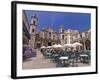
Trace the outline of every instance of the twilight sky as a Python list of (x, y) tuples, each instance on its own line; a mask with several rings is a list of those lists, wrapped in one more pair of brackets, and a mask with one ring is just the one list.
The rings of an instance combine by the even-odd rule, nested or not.
[(38, 21), (36, 31), (39, 31), (44, 28), (51, 28), (55, 31), (58, 32), (61, 24), (62, 25), (64, 26), (64, 29), (75, 29), (80, 31), (81, 32), (91, 27), (91, 21), (90, 23), (91, 19), (91, 14), (87, 13), (75, 13), (71, 12), (73, 13), (69, 12), (58, 12), (44, 11), (37, 11), (29, 10), (25, 10), (25, 12), (27, 16), (29, 24), (30, 24), (31, 20), (31, 17), (35, 15), (36, 14), (38, 18)]

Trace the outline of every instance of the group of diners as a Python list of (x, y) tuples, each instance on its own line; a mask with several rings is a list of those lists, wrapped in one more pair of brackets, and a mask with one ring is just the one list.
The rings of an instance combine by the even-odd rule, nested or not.
[(64, 50), (60, 48), (55, 48), (57, 49), (53, 48), (43, 48), (41, 49), (40, 50), (42, 54), (43, 54), (46, 59), (51, 59), (52, 61), (53, 62), (57, 64), (56, 66), (59, 67), (68, 67), (73, 66), (71, 67), (77, 66), (81, 66), (77, 63), (87, 64), (90, 64), (91, 59), (90, 50), (84, 50), (86, 51), (82, 50), (70, 50), (66, 49)]

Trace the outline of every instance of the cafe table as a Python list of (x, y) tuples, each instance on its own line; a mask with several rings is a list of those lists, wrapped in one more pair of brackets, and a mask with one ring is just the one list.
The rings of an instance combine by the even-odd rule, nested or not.
[(64, 65), (65, 67), (66, 65), (66, 60), (68, 64), (68, 56), (61, 56), (59, 59), (63, 61)]
[(80, 55), (81, 59), (81, 60), (86, 61), (86, 58), (89, 56), (86, 54), (82, 54)]
[(45, 54), (50, 55), (53, 53), (48, 52)]
[(88, 57), (88, 55), (86, 54), (82, 54), (79, 56), (84, 57)]

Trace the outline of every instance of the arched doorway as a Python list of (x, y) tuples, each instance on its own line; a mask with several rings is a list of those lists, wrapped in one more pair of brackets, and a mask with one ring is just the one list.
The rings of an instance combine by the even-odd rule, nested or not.
[(41, 45), (39, 41), (36, 45), (36, 48), (40, 48), (41, 46)]
[(86, 40), (85, 42), (86, 48), (86, 50), (91, 50), (91, 44), (90, 40)]
[(51, 46), (51, 42), (48, 42), (48, 46)]
[(82, 41), (79, 42), (83, 45), (81, 47), (80, 45), (80, 50), (84, 50), (84, 42)]

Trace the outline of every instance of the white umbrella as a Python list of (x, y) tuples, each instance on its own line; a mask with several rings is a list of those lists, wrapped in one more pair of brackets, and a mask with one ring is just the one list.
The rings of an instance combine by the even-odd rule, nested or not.
[(64, 44), (64, 47), (74, 47), (74, 45), (69, 43), (68, 44)]
[(40, 47), (43, 48), (47, 48), (44, 46)]
[(73, 43), (74, 46), (82, 46), (82, 44), (78, 42)]
[(57, 44), (53, 45), (52, 47), (57, 48), (62, 48), (63, 46), (59, 44), (55, 45)]
[(52, 48), (52, 46), (47, 46), (47, 48)]
[(58, 45), (54, 44), (56, 45), (52, 45), (52, 47), (56, 48), (55, 47)]
[(63, 46), (59, 44), (55, 47), (57, 47), (62, 48)]

